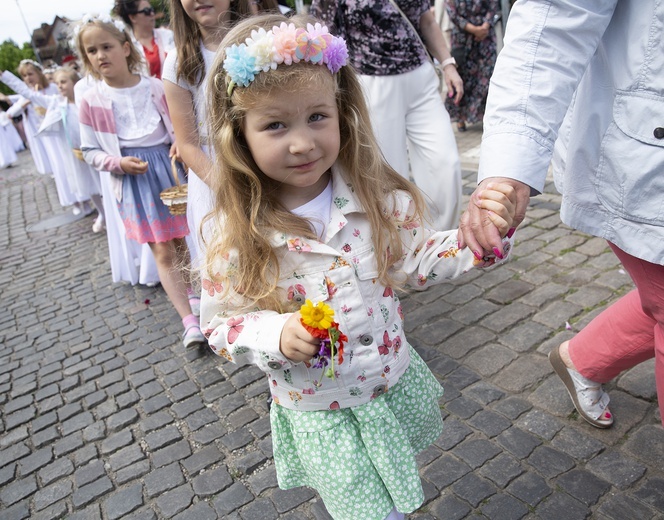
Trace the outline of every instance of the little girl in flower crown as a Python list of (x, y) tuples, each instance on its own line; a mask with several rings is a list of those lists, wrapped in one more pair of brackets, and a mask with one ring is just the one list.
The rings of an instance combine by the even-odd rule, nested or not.
[[(348, 61), (345, 42), (308, 18), (267, 15), (244, 20), (226, 35), (209, 76), (208, 103), (215, 154), (215, 232), (208, 247), (203, 282), (202, 325), (213, 352), (235, 363), (253, 363), (266, 372), (274, 402), (270, 410), (275, 464), (280, 488), (307, 486), (317, 489), (332, 517), (345, 520), (399, 518), (423, 504), (423, 494), (415, 456), (439, 437), (443, 427), (438, 401), (443, 389), (404, 335), (402, 310), (396, 291), (405, 287), (422, 289), (496, 262), (494, 257), (477, 261), (469, 250), (458, 250), (456, 231), (435, 231), (426, 226), (422, 193), (385, 163), (374, 138), (361, 87)], [(510, 187), (498, 184), (484, 191), (477, 204), (492, 211), (491, 217), (505, 237), (514, 216), (514, 195)]]

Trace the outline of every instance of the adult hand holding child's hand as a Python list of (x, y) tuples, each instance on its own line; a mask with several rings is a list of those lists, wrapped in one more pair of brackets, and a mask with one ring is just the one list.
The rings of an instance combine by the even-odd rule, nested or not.
[(307, 361), (316, 355), (320, 349), (320, 339), (314, 337), (305, 329), (301, 322), (301, 316), (300, 312), (295, 312), (289, 318), (283, 326), (280, 342), (280, 350), (283, 355), (293, 362), (300, 362)]

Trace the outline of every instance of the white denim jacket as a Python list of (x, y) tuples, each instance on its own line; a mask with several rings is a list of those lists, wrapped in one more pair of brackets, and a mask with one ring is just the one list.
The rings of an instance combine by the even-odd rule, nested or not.
[[(323, 301), (333, 308), (340, 331), (348, 337), (342, 364), (335, 363), (336, 378), (325, 377), (323, 369), (304, 363), (292, 363), (279, 351), (282, 327), (291, 314), (280, 314), (274, 311), (244, 308), (242, 299), (236, 292), (222, 297), (223, 288), (209, 280), (204, 272), (202, 282), (201, 325), (214, 352), (237, 364), (254, 364), (267, 373), (270, 389), (275, 402), (289, 408), (303, 411), (324, 410), (359, 406), (386, 392), (397, 383), (410, 364), (409, 351), (403, 328), (403, 314), (397, 293), (377, 280), (377, 266), (369, 222), (341, 173), (333, 167), (333, 199), (325, 240), (321, 242), (276, 232), (271, 240), (280, 261), (281, 287), (285, 304), (292, 300), (297, 308), (308, 299), (315, 303)], [(422, 289), (458, 276), (474, 267), (474, 258), (469, 249), (458, 251), (456, 231), (434, 231), (423, 227), (419, 221), (406, 220), (412, 213), (412, 201), (406, 193), (398, 192), (393, 214), (402, 224), (400, 232), (404, 247), (403, 258), (394, 267), (413, 288)], [(215, 271), (222, 272), (234, 269), (235, 260), (232, 256), (218, 260)]]
[(509, 16), (504, 47), (500, 54), (491, 83), (485, 119), (478, 180), (493, 176), (503, 176), (518, 179), (538, 192), (542, 191), (555, 143), (554, 170), (556, 185), (563, 195), (561, 214), (562, 221), (579, 230), (607, 239), (629, 254), (654, 263), (664, 264), (664, 2), (652, 0), (521, 0), (515, 4)]

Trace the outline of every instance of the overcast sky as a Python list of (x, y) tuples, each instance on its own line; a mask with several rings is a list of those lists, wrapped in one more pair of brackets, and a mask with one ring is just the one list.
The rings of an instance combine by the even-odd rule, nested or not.
[[(0, 0), (0, 43), (10, 38), (20, 45), (29, 41), (32, 31), (40, 27), (42, 23), (52, 24), (56, 15), (74, 20), (79, 18), (87, 12), (96, 13), (109, 13), (113, 5), (113, 0), (17, 0), (4, 0)], [(21, 11), (25, 19), (25, 23), (21, 15)], [(26, 28), (26, 21), (28, 26), (30, 33)]]

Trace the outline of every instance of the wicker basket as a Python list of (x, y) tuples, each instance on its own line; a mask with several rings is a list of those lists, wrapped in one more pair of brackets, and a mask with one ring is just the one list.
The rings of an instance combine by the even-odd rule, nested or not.
[(174, 156), (171, 161), (172, 171), (176, 184), (175, 186), (165, 189), (159, 194), (162, 201), (168, 208), (172, 215), (182, 215), (186, 213), (187, 203), (188, 184), (180, 184), (176, 163), (176, 157)]

